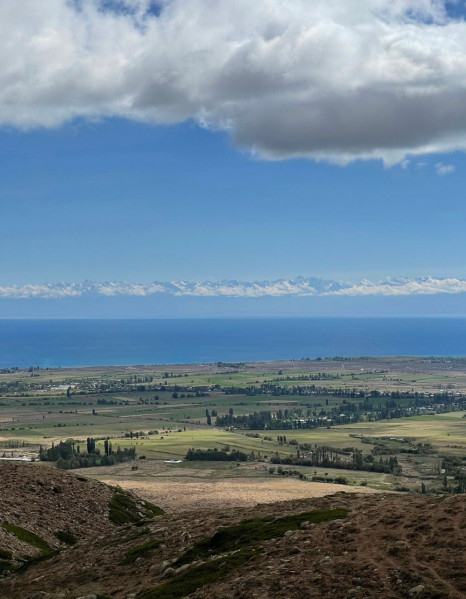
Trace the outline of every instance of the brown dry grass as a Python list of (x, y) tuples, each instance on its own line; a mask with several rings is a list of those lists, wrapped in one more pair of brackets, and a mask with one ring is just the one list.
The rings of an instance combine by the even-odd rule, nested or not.
[(343, 491), (351, 493), (376, 493), (371, 489), (360, 487), (347, 487), (336, 484), (303, 482), (297, 479), (282, 479), (277, 477), (277, 479), (263, 479), (237, 478), (233, 480), (215, 481), (204, 480), (200, 481), (139, 480), (101, 479), (105, 483), (113, 485), (117, 484), (158, 505), (168, 512), (173, 513), (182, 512), (187, 510), (212, 509), (227, 507), (251, 507), (258, 504), (276, 503), (281, 501), (322, 497)]

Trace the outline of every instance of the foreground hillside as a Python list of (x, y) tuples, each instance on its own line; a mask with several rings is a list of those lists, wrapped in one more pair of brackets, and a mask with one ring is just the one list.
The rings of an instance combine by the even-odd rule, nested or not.
[(328, 497), (259, 505), (253, 508), (230, 508), (159, 515), (155, 507), (121, 491), (81, 477), (40, 466), (1, 463), (0, 513), (1, 517), (0, 542), (3, 576), (0, 580), (0, 597), (7, 599), (51, 599), (90, 596), (120, 599), (235, 598), (327, 598), (338, 599), (383, 597), (387, 598), (420, 597), (433, 599), (466, 597), (466, 501), (464, 496), (432, 497), (405, 495), (352, 495), (341, 493)]

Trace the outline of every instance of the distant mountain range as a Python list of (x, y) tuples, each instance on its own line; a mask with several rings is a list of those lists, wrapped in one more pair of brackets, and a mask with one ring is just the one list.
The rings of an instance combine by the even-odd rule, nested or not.
[(299, 277), (289, 279), (250, 281), (230, 280), (197, 282), (191, 281), (181, 281), (141, 283), (119, 282), (101, 282), (87, 281), (80, 283), (69, 282), (0, 286), (0, 298), (22, 299), (37, 298), (52, 299), (87, 296), (123, 296), (142, 297), (154, 295), (190, 296), (205, 297), (246, 297), (323, 296), (393, 296), (457, 294), (466, 292), (466, 279), (456, 278), (442, 278), (429, 276), (413, 278), (399, 277), (376, 282), (365, 279), (358, 282), (339, 281), (312, 277)]

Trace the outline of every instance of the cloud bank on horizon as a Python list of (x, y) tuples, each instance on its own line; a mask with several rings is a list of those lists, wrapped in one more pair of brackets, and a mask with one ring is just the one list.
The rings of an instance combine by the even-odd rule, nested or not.
[[(345, 164), (357, 159), (382, 159), (387, 165), (401, 162), (406, 156), (466, 150), (466, 21), (449, 15), (445, 0), (246, 0), (78, 0), (21, 0), (6, 0), (0, 4), (0, 125), (23, 129), (59, 126), (75, 118), (94, 119), (121, 117), (149, 123), (169, 125), (191, 120), (208, 129), (228, 131), (237, 147), (245, 148), (260, 158), (272, 160), (302, 157)], [(451, 173), (440, 165), (439, 174)]]
[(466, 279), (454, 278), (438, 278), (429, 276), (411, 279), (407, 278), (398, 278), (375, 282), (364, 280), (355, 283), (312, 278), (298, 277), (294, 279), (281, 279), (270, 281), (248, 281), (227, 280), (216, 282), (195, 282), (189, 281), (141, 283), (117, 282), (91, 282), (77, 283), (35, 284), (8, 286), (0, 286), (0, 299), (57, 299), (87, 296), (103, 296), (110, 297), (123, 296), (144, 297), (163, 294), (177, 296), (257, 298), (264, 297), (307, 296), (395, 296), (457, 294), (466, 293)]

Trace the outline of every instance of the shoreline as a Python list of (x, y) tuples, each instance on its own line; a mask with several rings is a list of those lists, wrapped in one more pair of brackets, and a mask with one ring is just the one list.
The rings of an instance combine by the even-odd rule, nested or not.
[[(294, 370), (300, 369), (312, 371), (319, 371), (326, 366), (338, 364), (356, 364), (363, 363), (367, 366), (373, 364), (388, 363), (399, 366), (404, 366), (411, 362), (430, 364), (463, 363), (466, 367), (466, 356), (456, 355), (447, 356), (435, 355), (426, 356), (412, 355), (382, 355), (368, 356), (341, 356), (318, 358), (284, 359), (249, 361), (230, 361), (158, 363), (134, 364), (104, 364), (86, 365), (39, 367), (8, 367), (0, 368), (0, 376), (7, 374), (41, 373), (46, 372), (52, 373), (85, 372), (108, 370), (109, 372), (122, 370), (135, 371), (143, 371), (166, 368), (185, 369), (199, 368), (207, 370), (221, 368), (242, 370), (253, 369), (268, 370), (282, 367)], [(315, 368), (310, 367), (312, 364)]]

